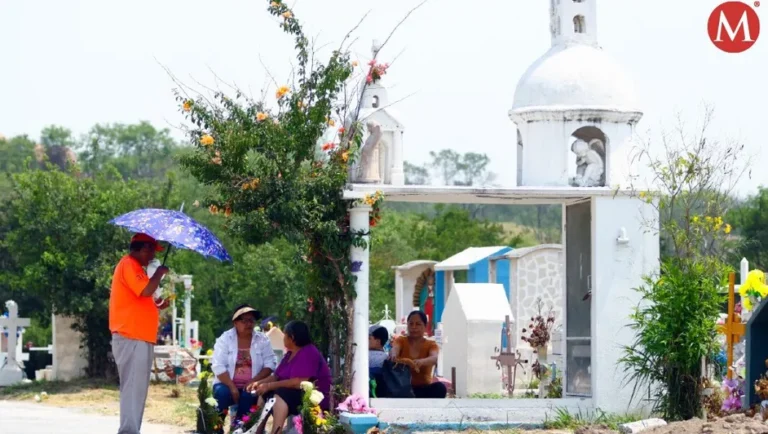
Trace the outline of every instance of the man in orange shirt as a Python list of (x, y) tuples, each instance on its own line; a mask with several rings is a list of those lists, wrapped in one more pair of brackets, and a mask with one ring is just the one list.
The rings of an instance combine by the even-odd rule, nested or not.
[(122, 258), (115, 269), (112, 282), (109, 306), (109, 325), (112, 336), (112, 352), (117, 365), (120, 382), (120, 427), (117, 434), (140, 434), (140, 430), (147, 396), (159, 321), (159, 309), (163, 309), (169, 305), (168, 300), (155, 300), (153, 296), (163, 276), (169, 272), (168, 268), (161, 266), (156, 270), (152, 277), (148, 277), (144, 269), (155, 257), (156, 252), (164, 250), (155, 239), (145, 234), (135, 234), (131, 240), (129, 253)]

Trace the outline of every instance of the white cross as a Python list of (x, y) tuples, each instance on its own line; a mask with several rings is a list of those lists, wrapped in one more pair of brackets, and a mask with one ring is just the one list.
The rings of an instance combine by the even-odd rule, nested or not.
[(5, 369), (9, 369), (13, 370), (18, 368), (16, 351), (17, 345), (17, 335), (19, 328), (30, 326), (30, 318), (18, 318), (18, 306), (14, 301), (10, 300), (5, 303), (9, 316), (7, 317), (0, 317), (0, 330), (7, 329), (7, 343), (6, 362), (4, 367), (0, 365), (0, 370)]

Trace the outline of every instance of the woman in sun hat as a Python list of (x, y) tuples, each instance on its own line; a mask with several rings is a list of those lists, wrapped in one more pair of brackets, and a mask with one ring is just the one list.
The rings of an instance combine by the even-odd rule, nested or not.
[(277, 359), (269, 340), (264, 334), (254, 330), (255, 324), (261, 317), (261, 313), (249, 305), (243, 304), (235, 309), (232, 317), (233, 327), (225, 332), (216, 340), (212, 358), (212, 371), (216, 377), (213, 386), (213, 395), (218, 404), (219, 411), (222, 413), (232, 405), (237, 403), (238, 409), (235, 421), (248, 414), (250, 409), (256, 403), (256, 397), (246, 391), (247, 386), (270, 376), (277, 366)]

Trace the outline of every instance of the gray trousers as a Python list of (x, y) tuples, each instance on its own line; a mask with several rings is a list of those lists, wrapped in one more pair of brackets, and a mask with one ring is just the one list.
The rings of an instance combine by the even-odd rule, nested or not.
[(117, 434), (140, 434), (141, 425), (147, 397), (154, 354), (154, 345), (144, 341), (129, 339), (117, 334), (112, 334), (112, 351), (118, 370), (120, 382), (120, 426)]

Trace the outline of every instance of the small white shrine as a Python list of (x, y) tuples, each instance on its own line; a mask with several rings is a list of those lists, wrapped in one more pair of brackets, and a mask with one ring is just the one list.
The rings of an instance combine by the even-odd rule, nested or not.
[(487, 394), (498, 393), (501, 388), (501, 375), (492, 356), (496, 354), (494, 346), (489, 343), (500, 346), (502, 328), (506, 317), (514, 321), (504, 288), (501, 284), (487, 283), (456, 283), (448, 297), (443, 316), (451, 320), (443, 322), (443, 333), (447, 338), (442, 346), (444, 367), (455, 368), (456, 376), (456, 397), (467, 398), (474, 394)]
[[(403, 139), (404, 127), (400, 120), (400, 115), (392, 108), (387, 89), (382, 83), (383, 79), (367, 86), (362, 96), (359, 114), (359, 120), (364, 126), (364, 135), (358, 162), (350, 166), (350, 180), (355, 183), (366, 184), (378, 184), (402, 186), (405, 182), (403, 152)], [(374, 41), (372, 49), (373, 54), (377, 53), (381, 46), (378, 42)]]
[(395, 295), (396, 307), (395, 316), (396, 320), (402, 322), (409, 313), (418, 308), (419, 304), (414, 302), (414, 295), (419, 296), (418, 292), (423, 290), (423, 288), (429, 284), (434, 285), (434, 266), (438, 261), (426, 260), (415, 260), (399, 266), (393, 267), (395, 271)]
[[(512, 331), (512, 347), (517, 348), (528, 345), (520, 340), (520, 330), (528, 323), (529, 319), (539, 314), (537, 303), (541, 300), (543, 307), (542, 314), (546, 315), (551, 309), (554, 314), (556, 326), (562, 324), (563, 314), (563, 249), (561, 245), (555, 244), (543, 244), (535, 246), (515, 249), (490, 259), (490, 281), (494, 283), (508, 283), (510, 296), (509, 303), (514, 318), (518, 319), (517, 324)], [(509, 261), (509, 282), (502, 282), (497, 274), (499, 262)]]
[[(635, 125), (642, 115), (635, 98), (632, 81), (597, 43), (596, 0), (577, 1), (551, 0), (550, 32), (552, 47), (531, 65), (519, 81), (509, 115), (518, 128), (517, 138), (505, 138), (518, 152), (509, 152), (509, 165), (518, 167), (516, 187), (484, 188), (453, 186), (418, 186), (374, 185), (354, 181), (344, 192), (345, 198), (358, 201), (350, 213), (351, 230), (369, 232), (369, 207), (359, 200), (379, 189), (389, 202), (498, 204), (511, 205), (557, 204), (563, 208), (560, 283), (552, 276), (550, 294), (554, 303), (559, 288), (563, 333), (552, 341), (561, 342), (563, 398), (477, 400), (473, 399), (372, 399), (382, 422), (392, 424), (417, 424), (425, 431), (432, 425), (462, 427), (467, 420), (504, 423), (541, 423), (558, 408), (573, 414), (601, 410), (610, 413), (630, 413), (646, 411), (643, 400), (631, 401), (633, 386), (620, 366), (622, 347), (631, 344), (636, 336), (629, 326), (631, 313), (642, 297), (634, 289), (643, 284), (643, 277), (659, 271), (658, 211), (629, 188), (629, 157)], [(354, 341), (359, 347), (367, 342), (370, 251), (356, 246), (352, 251), (352, 260), (362, 262), (355, 286)], [(367, 352), (361, 350), (354, 355), (353, 393), (368, 397)], [(404, 279), (397, 309), (407, 309), (406, 283)], [(453, 342), (444, 320), (445, 336), (443, 348)]]

